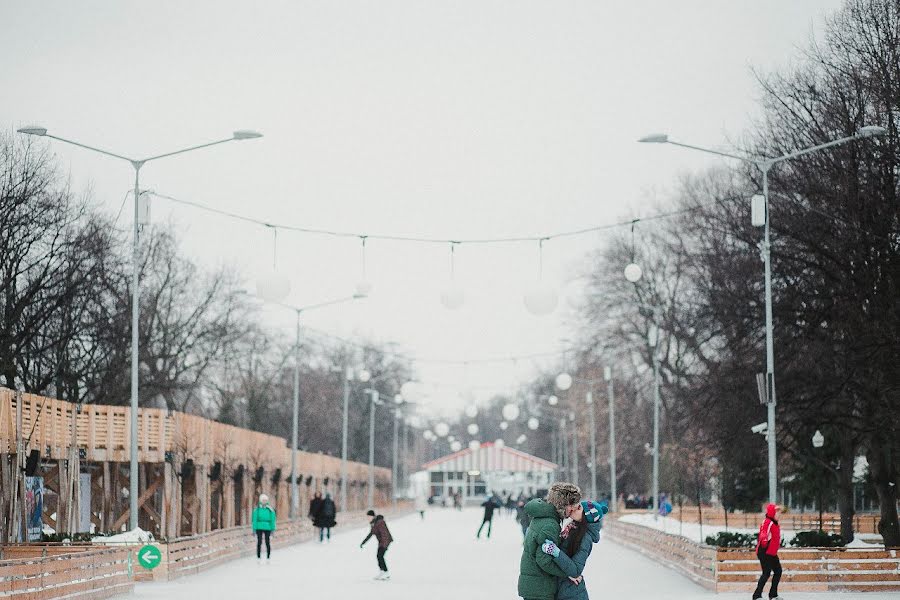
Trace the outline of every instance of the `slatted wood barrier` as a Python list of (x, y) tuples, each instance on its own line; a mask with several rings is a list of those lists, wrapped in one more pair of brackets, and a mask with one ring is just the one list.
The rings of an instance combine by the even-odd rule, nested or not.
[[(666, 533), (636, 524), (623, 522), (614, 517), (604, 521), (604, 536), (641, 552), (685, 575), (704, 587), (720, 592), (753, 592), (760, 573), (759, 563), (753, 552), (742, 549), (724, 549), (695, 543), (681, 536)], [(877, 592), (900, 591), (900, 549), (818, 548), (796, 549), (787, 548), (778, 552), (784, 570), (778, 591), (872, 591)]]
[[(818, 513), (801, 513), (791, 512), (779, 514), (779, 521), (783, 529), (795, 531), (815, 530), (819, 528)], [(748, 529), (756, 529), (764, 518), (764, 512), (753, 513), (729, 513), (727, 520), (729, 527)], [(873, 534), (878, 532), (877, 528), (880, 517), (878, 513), (862, 513), (854, 516), (853, 520), (854, 532), (859, 533)], [(722, 509), (704, 507), (702, 513), (702, 524), (724, 527), (726, 523), (725, 514)], [(673, 508), (672, 516), (686, 523), (700, 523), (700, 516), (696, 506), (685, 506), (680, 510), (677, 506)], [(841, 522), (839, 513), (823, 513), (822, 530), (832, 533), (840, 533)], [(628, 508), (627, 512), (633, 514), (647, 514), (646, 510)]]
[(133, 551), (126, 548), (100, 548), (80, 551), (54, 556), (0, 560), (0, 597), (18, 600), (48, 600), (64, 598), (68, 600), (97, 600), (133, 592), (134, 582), (130, 572)]

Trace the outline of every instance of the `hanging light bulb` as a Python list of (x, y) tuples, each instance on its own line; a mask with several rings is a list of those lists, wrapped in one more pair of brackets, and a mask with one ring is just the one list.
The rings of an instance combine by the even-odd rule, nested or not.
[(635, 225), (638, 220), (636, 219), (632, 221), (631, 228), (632, 261), (624, 268), (624, 275), (627, 280), (632, 283), (638, 282), (642, 276), (642, 270), (640, 266), (635, 263), (635, 248), (634, 233)]
[(450, 446), (452, 452), (458, 452), (461, 450), (462, 446), (461, 442), (457, 441), (453, 441)]
[(527, 423), (528, 428), (533, 431), (538, 429), (539, 425), (539, 422), (537, 418), (533, 417), (530, 417)]
[(476, 405), (471, 404), (466, 407), (465, 412), (466, 416), (470, 418), (475, 418), (478, 413), (478, 409)]
[(545, 240), (541, 239), (539, 242), (539, 263), (538, 280), (536, 284), (524, 294), (523, 300), (527, 310), (537, 316), (542, 316), (550, 314), (555, 310), (559, 300), (558, 294), (554, 288), (545, 283), (542, 278), (543, 270), (543, 244)]
[(505, 441), (501, 438), (499, 438), (495, 440), (494, 445), (498, 448), (503, 448), (505, 445)]
[(552, 406), (554, 406), (558, 404), (558, 397), (554, 395), (550, 395), (548, 399), (548, 404)]
[(471, 435), (473, 436), (478, 434), (479, 430), (479, 426), (475, 423), (471, 423), (467, 428), (467, 432)]
[(360, 236), (362, 257), (362, 279), (357, 283), (355, 288), (356, 294), (366, 296), (371, 293), (373, 286), (368, 280), (367, 273), (366, 244), (367, 236)]
[(273, 232), (273, 261), (272, 270), (264, 272), (257, 277), (256, 285), (257, 289), (257, 295), (269, 302), (279, 302), (285, 299), (290, 292), (290, 281), (277, 271), (277, 228), (270, 226)]
[(522, 434), (517, 438), (516, 443), (519, 445), (523, 444), (527, 439), (527, 436), (524, 434)]
[(450, 434), (447, 438), (447, 441), (452, 443), (453, 442), (456, 440), (455, 436), (451, 435)]
[(567, 372), (563, 372), (558, 375), (555, 380), (556, 387), (560, 390), (563, 391), (569, 390), (573, 382), (572, 377)]
[(517, 405), (512, 403), (508, 403), (503, 407), (502, 412), (503, 418), (508, 421), (513, 421), (517, 419), (520, 413), (520, 409)]
[(447, 436), (450, 430), (449, 425), (443, 422), (436, 424), (434, 433), (439, 437), (443, 437)]
[(462, 288), (457, 285), (455, 278), (455, 242), (451, 242), (450, 247), (450, 259), (451, 273), (449, 286), (441, 292), (441, 301), (445, 308), (451, 310), (455, 310), (461, 307), (465, 301), (465, 294)]

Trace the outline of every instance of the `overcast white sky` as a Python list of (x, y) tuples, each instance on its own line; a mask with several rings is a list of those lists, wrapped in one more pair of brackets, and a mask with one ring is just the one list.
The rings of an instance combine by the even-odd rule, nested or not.
[[(770, 69), (787, 65), (840, 0), (657, 0), (565, 2), (503, 1), (256, 2), (0, 2), (0, 124), (9, 129), (37, 122), (56, 134), (138, 158), (228, 136), (233, 129), (250, 128), (264, 132), (264, 139), (225, 145), (146, 166), (141, 187), (276, 222), (358, 232), (458, 238), (535, 235), (611, 222), (653, 211), (653, 197), (670, 188), (680, 172), (710, 165), (710, 158), (675, 149), (634, 143), (640, 135), (661, 130), (697, 144), (718, 145), (748, 128), (758, 94), (750, 68)], [(568, 334), (566, 305), (577, 291), (578, 264), (602, 238), (591, 236), (547, 243), (544, 278), (558, 285), (564, 299), (554, 316), (539, 318), (525, 312), (521, 294), (536, 275), (537, 245), (464, 246), (457, 249), (457, 277), (467, 291), (466, 306), (455, 313), (442, 308), (438, 296), (449, 277), (448, 247), (369, 241), (367, 256), (373, 295), (367, 302), (305, 314), (306, 324), (346, 336), (359, 334), (397, 342), (418, 357), (467, 360), (555, 351)], [(349, 294), (361, 276), (359, 241), (280, 233), (279, 264), (292, 278), (291, 303), (302, 305)], [(204, 264), (234, 264), (251, 278), (271, 262), (271, 232), (161, 201), (153, 206), (153, 220), (173, 220), (183, 232), (185, 251)], [(54, 147), (79, 189), (91, 185), (98, 201), (116, 213), (133, 179), (130, 165), (55, 142)], [(421, 362), (416, 365), (423, 380), (509, 389), (546, 360), (461, 367)], [(293, 316), (273, 309), (266, 319), (290, 332)]]

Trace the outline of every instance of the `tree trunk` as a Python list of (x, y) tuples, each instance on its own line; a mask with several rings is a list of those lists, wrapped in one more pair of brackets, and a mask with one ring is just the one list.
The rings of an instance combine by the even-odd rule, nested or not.
[(840, 513), (840, 534), (845, 544), (854, 541), (854, 518), (855, 514), (853, 473), (856, 450), (851, 443), (842, 445), (841, 452), (840, 465), (837, 471), (837, 500)]
[(878, 496), (880, 508), (880, 520), (877, 531), (882, 535), (884, 546), (893, 548), (900, 547), (900, 526), (898, 522), (896, 485), (893, 479), (892, 464), (890, 455), (891, 447), (874, 448), (869, 457), (869, 463), (872, 480)]

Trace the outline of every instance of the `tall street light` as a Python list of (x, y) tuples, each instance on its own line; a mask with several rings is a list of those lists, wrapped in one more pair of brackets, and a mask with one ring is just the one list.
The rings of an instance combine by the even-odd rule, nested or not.
[[(340, 510), (345, 513), (347, 509), (347, 485), (348, 441), (350, 382), (353, 377), (353, 372), (349, 367), (341, 366), (332, 370), (341, 373), (343, 389), (342, 432), (341, 469), (341, 479), (340, 483), (341, 491), (341, 501)], [(362, 369), (357, 372), (358, 379), (364, 383), (368, 382), (371, 376), (367, 370)]]
[(379, 393), (377, 389), (368, 388), (364, 390), (370, 397), (370, 420), (369, 443), (369, 458), (368, 481), (368, 508), (374, 508), (374, 439), (375, 417), (375, 406), (383, 403), (379, 399)]
[(614, 390), (611, 367), (608, 366), (604, 368), (604, 378), (607, 382), (608, 388), (609, 418), (609, 457), (610, 475), (611, 495), (609, 508), (610, 512), (615, 512), (617, 505), (617, 489), (616, 480), (617, 476), (616, 467), (615, 415)]
[(855, 134), (775, 157), (737, 155), (673, 141), (665, 134), (654, 134), (641, 138), (638, 142), (649, 143), (665, 143), (741, 161), (755, 166), (762, 173), (763, 181), (760, 216), (765, 222), (753, 224), (764, 225), (764, 237), (762, 249), (762, 255), (764, 263), (765, 291), (766, 363), (767, 400), (768, 416), (768, 448), (769, 502), (776, 503), (776, 471), (775, 410), (776, 399), (774, 380), (774, 345), (773, 338), (770, 242), (769, 196), (768, 173), (777, 164), (832, 147), (857, 140), (887, 134), (887, 129), (877, 126), (866, 126), (859, 129)]
[(365, 298), (367, 296), (360, 294), (355, 294), (351, 296), (309, 305), (302, 307), (297, 307), (280, 302), (276, 304), (295, 311), (296, 315), (296, 339), (295, 343), (292, 420), (291, 457), (291, 497), (289, 517), (294, 519), (299, 508), (299, 497), (296, 464), (297, 460), (299, 417), (299, 391), (300, 369), (300, 317), (303, 312)]
[(138, 498), (139, 494), (138, 479), (138, 380), (139, 359), (138, 352), (139, 302), (139, 200), (140, 195), (139, 182), (140, 169), (148, 162), (228, 142), (263, 137), (260, 133), (248, 130), (234, 131), (231, 137), (174, 151), (141, 159), (131, 158), (64, 138), (49, 134), (45, 127), (37, 126), (30, 126), (16, 130), (20, 133), (54, 139), (108, 156), (129, 162), (134, 170), (134, 215), (132, 261), (132, 330), (131, 353), (131, 405), (130, 483), (130, 515), (129, 523), (132, 530), (138, 528)]

